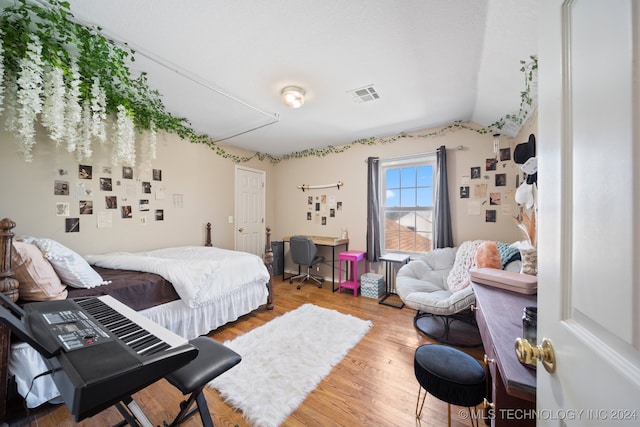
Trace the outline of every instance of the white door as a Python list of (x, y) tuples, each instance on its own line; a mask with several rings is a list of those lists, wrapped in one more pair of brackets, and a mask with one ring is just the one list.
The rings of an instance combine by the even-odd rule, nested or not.
[(555, 350), (556, 372), (549, 374), (538, 362), (537, 375), (538, 426), (615, 426), (640, 425), (640, 98), (639, 94), (640, 26), (639, 3), (631, 0), (542, 0), (539, 15), (539, 131), (537, 137), (539, 161), (539, 207), (538, 340), (549, 338)]
[(240, 166), (236, 166), (236, 189), (235, 230), (236, 234), (235, 245), (236, 250), (252, 253), (260, 256), (264, 255), (265, 237), (265, 226), (264, 222), (265, 208), (265, 172)]

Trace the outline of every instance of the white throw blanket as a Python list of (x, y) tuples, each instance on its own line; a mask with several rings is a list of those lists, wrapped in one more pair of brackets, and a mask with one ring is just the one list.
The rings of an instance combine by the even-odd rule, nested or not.
[(141, 252), (117, 252), (100, 255), (88, 255), (84, 257), (90, 264), (106, 268), (140, 271), (158, 274), (171, 282), (184, 303), (191, 307), (196, 307), (212, 302), (229, 293), (239, 289), (245, 284), (260, 281), (266, 284), (270, 278), (267, 270), (261, 258), (253, 254), (211, 247), (190, 246), (161, 249)]
[(451, 292), (456, 292), (469, 286), (471, 282), (469, 271), (469, 269), (474, 267), (476, 264), (476, 254), (479, 246), (487, 240), (473, 240), (463, 242), (459, 247), (456, 253), (454, 264), (447, 278), (447, 283), (448, 287)]

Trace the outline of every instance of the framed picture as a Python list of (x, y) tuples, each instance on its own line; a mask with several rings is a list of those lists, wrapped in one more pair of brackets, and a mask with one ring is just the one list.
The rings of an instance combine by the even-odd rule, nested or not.
[(128, 166), (123, 166), (122, 171), (122, 175), (123, 179), (133, 179), (133, 168)]
[(486, 210), (485, 215), (485, 222), (495, 223), (496, 221), (496, 210)]
[(470, 175), (471, 179), (479, 179), (481, 176), (481, 169), (478, 165), (477, 167), (471, 167)]
[(65, 230), (67, 233), (74, 232), (79, 232), (80, 230), (80, 219), (78, 218), (66, 218), (65, 221)]
[(461, 187), (460, 188), (460, 198), (469, 198), (469, 186), (463, 186)]

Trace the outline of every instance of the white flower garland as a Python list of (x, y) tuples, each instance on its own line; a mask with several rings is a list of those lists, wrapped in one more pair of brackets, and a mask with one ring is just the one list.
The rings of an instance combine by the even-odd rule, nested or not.
[(128, 110), (123, 105), (118, 105), (117, 119), (114, 130), (115, 142), (112, 154), (112, 162), (113, 166), (117, 166), (121, 164), (126, 164), (131, 166), (135, 166), (135, 130), (133, 121)]
[(65, 113), (65, 140), (68, 152), (75, 152), (79, 140), (78, 133), (78, 129), (82, 119), (82, 108), (80, 104), (80, 78), (79, 69), (76, 61), (72, 60), (69, 79), (68, 88), (65, 101), (66, 102)]
[(77, 160), (80, 161), (91, 157), (92, 153), (91, 146), (91, 136), (92, 120), (91, 107), (89, 102), (86, 99), (83, 103), (82, 112), (82, 120), (79, 127), (79, 136), (75, 151)]
[(50, 138), (57, 143), (63, 140), (65, 133), (65, 98), (66, 88), (64, 82), (64, 72), (60, 67), (48, 66), (45, 71), (45, 75), (43, 93), (44, 102), (41, 117), (41, 122), (44, 127), (48, 129)]
[(17, 94), (18, 88), (16, 79), (14, 75), (8, 74), (6, 80), (6, 95), (4, 100), (5, 110), (4, 114), (5, 118), (5, 130), (12, 132), (17, 132), (17, 111), (18, 113)]
[(33, 160), (32, 151), (35, 140), (35, 121), (37, 116), (42, 110), (42, 101), (41, 97), (43, 81), (43, 74), (41, 54), (42, 46), (37, 36), (30, 33), (30, 39), (25, 56), (20, 60), (19, 67), (18, 88), (17, 99), (19, 107), (17, 124), (18, 138), (20, 146), (20, 151), (24, 154), (25, 161), (30, 162)]
[[(107, 117), (107, 105), (106, 94), (97, 77), (93, 78), (88, 99), (82, 100), (80, 71), (76, 60), (72, 60), (67, 76), (62, 68), (51, 64), (44, 65), (41, 42), (35, 34), (29, 34), (29, 42), (24, 56), (18, 63), (19, 74), (5, 74), (4, 59), (5, 49), (3, 45), (2, 31), (0, 31), (0, 111), (5, 119), (5, 130), (17, 133), (17, 142), (25, 160), (30, 163), (33, 159), (32, 151), (36, 141), (35, 123), (37, 119), (48, 132), (49, 137), (58, 144), (65, 144), (68, 152), (74, 152), (79, 162), (92, 156), (91, 144), (94, 138), (103, 143), (107, 141), (106, 123)], [(135, 141), (136, 135), (135, 126), (131, 111), (121, 105), (117, 108), (112, 155), (112, 165), (124, 164), (134, 166), (136, 162)], [(151, 129), (145, 136), (142, 147), (145, 167), (150, 169), (152, 161), (156, 159), (157, 136), (154, 123)]]
[(101, 86), (98, 78), (94, 78), (91, 90), (91, 123), (90, 134), (104, 144), (106, 140), (106, 130), (105, 121), (107, 117), (106, 114), (106, 95), (104, 90)]
[(141, 164), (141, 174), (151, 172), (152, 166), (152, 161), (156, 159), (157, 138), (157, 134), (154, 123), (150, 123), (151, 130), (145, 133), (144, 137), (141, 144), (141, 155), (142, 159)]

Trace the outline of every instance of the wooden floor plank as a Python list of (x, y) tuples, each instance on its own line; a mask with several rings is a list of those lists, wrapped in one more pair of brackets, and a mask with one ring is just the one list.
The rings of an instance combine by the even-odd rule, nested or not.
[[(306, 303), (311, 303), (374, 322), (373, 326), (365, 336), (330, 373), (283, 424), (288, 427), (307, 426), (447, 426), (447, 404), (431, 396), (427, 397), (421, 420), (414, 419), (418, 387), (413, 368), (413, 355), (418, 346), (432, 341), (420, 334), (412, 325), (415, 311), (406, 307), (401, 309), (378, 304), (378, 300), (360, 296), (355, 299), (351, 293), (332, 293), (330, 284), (325, 283), (321, 290), (312, 284), (307, 284), (297, 291), (296, 285), (276, 279), (274, 284), (275, 310), (259, 309), (210, 333), (209, 336), (219, 342), (230, 340)], [(117, 410), (111, 408), (91, 418), (75, 423), (65, 406), (46, 404), (32, 410), (29, 418), (19, 409), (12, 409), (7, 423), (8, 427), (28, 426), (48, 427), (85, 426), (104, 426), (116, 424), (121, 418)], [(179, 409), (182, 394), (165, 380), (161, 380), (133, 396), (155, 426), (172, 421)], [(206, 389), (205, 394), (215, 426), (243, 427), (249, 425), (240, 412), (224, 403), (216, 390)], [(458, 427), (471, 425), (468, 418), (459, 416), (462, 408), (451, 406), (452, 425)], [(477, 359), (483, 358), (482, 348), (463, 349)], [(183, 424), (185, 427), (201, 425), (199, 417), (195, 416)]]

